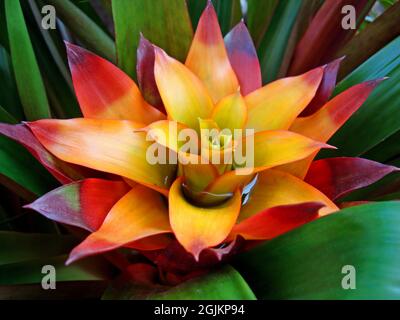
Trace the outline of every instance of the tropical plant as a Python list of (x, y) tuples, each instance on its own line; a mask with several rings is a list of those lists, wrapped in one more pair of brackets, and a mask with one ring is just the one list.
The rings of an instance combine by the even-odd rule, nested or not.
[[(0, 69), (3, 85), (0, 91), (0, 171), (2, 196), (0, 206), (0, 298), (53, 298), (156, 299), (220, 299), (399, 298), (400, 262), (398, 252), (400, 241), (400, 174), (400, 67), (400, 2), (393, 1), (349, 0), (213, 0), (100, 0), (80, 1), (58, 0), (1, 0)], [(43, 291), (40, 285), (49, 265), (56, 271), (57, 290)], [(350, 266), (356, 273), (356, 290), (344, 290), (343, 277)], [(196, 134), (198, 151), (187, 150), (180, 136), (186, 131)], [(246, 150), (243, 163), (230, 161), (237, 150)], [(149, 149), (157, 159), (165, 152), (167, 163), (149, 161)], [(204, 135), (210, 129), (215, 135)]]

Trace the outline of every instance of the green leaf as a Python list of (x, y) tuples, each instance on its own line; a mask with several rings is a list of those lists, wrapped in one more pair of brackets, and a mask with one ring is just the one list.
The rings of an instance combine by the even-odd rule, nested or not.
[(71, 236), (65, 236), (49, 234), (29, 234), (7, 231), (0, 231), (0, 271), (0, 285), (10, 285), (26, 283), (40, 283), (43, 277), (42, 268), (45, 265), (51, 265), (55, 267), (57, 281), (103, 280), (107, 275), (111, 271), (108, 266), (101, 258), (95, 259), (91, 259), (66, 267), (65, 262), (67, 258), (67, 254), (77, 243), (77, 239)]
[(9, 113), (1, 106), (0, 107), (0, 122), (3, 122), (12, 124), (16, 124), (18, 121)]
[[(239, 22), (242, 17), (242, 12), (241, 7), (240, 0), (212, 0), (212, 2), (216, 11), (223, 36), (227, 33)], [(187, 4), (192, 23), (194, 29), (196, 29), (199, 19), (207, 4), (207, 0), (187, 0)]]
[(249, 31), (256, 46), (258, 46), (268, 27), (274, 14), (276, 7), (278, 3), (278, 0), (247, 0), (247, 24)]
[(43, 266), (50, 265), (54, 267), (56, 271), (56, 282), (69, 281), (82, 281), (103, 280), (108, 278), (111, 274), (111, 270), (108, 265), (104, 263), (105, 261), (94, 258), (75, 263), (69, 266), (64, 266), (68, 255), (61, 255), (63, 256), (51, 257), (47, 257), (16, 263), (4, 265), (0, 266), (0, 285), (32, 284), (41, 282), (46, 273), (42, 273)]
[(395, 133), (373, 148), (364, 154), (362, 156), (379, 162), (386, 162), (395, 157), (400, 155), (400, 130)]
[(58, 255), (66, 253), (73, 248), (73, 246), (77, 244), (77, 239), (71, 236), (63, 236), (51, 234), (38, 234), (14, 232), (0, 231), (0, 266), (15, 263), (52, 256)]
[(33, 200), (34, 198), (47, 192), (52, 188), (53, 188), (58, 184), (55, 180), (37, 161), (23, 146), (9, 139), (4, 136), (0, 135), (0, 181), (11, 189), (18, 193), (22, 197), (28, 200)]
[[(34, 17), (35, 21), (47, 47), (54, 62), (57, 67), (65, 80), (72, 90), (72, 81), (67, 66), (61, 53), (58, 46), (60, 41), (56, 44), (55, 37), (53, 37), (51, 32), (55, 31), (51, 29), (46, 29), (42, 28), (41, 24), (43, 16), (42, 15), (39, 8), (34, 0), (28, 0), (28, 3)], [(50, 64), (51, 59), (47, 59), (47, 64)], [(64, 53), (66, 48), (63, 47)], [(35, 43), (35, 41), (32, 42)]]
[(6, 16), (8, 33), (10, 44), (12, 62), (16, 81), (19, 93), (27, 120), (33, 120), (50, 117), (50, 112), (45, 89), (29, 36), (21, 7), (19, 1), (9, 0), (5, 0)]
[[(400, 299), (400, 202), (383, 202), (349, 208), (312, 222), (284, 235), (267, 242), (240, 256), (234, 264), (249, 283), (258, 298), (265, 299)], [(343, 267), (349, 265), (355, 267), (356, 290), (344, 290), (342, 286), (342, 280), (347, 275), (342, 273)]]
[(262, 39), (258, 48), (258, 52), (262, 73), (263, 83), (267, 83), (276, 79), (282, 63), (289, 38), (296, 21), (297, 16), (302, 5), (302, 1), (283, 0), (278, 3), (268, 29)]
[(132, 1), (114, 0), (112, 4), (116, 36), (117, 58), (118, 64), (120, 68), (133, 78), (136, 78), (136, 53), (140, 37), (140, 31), (149, 40), (153, 43), (162, 48), (170, 55), (184, 62), (193, 36), (193, 32), (185, 0), (149, 0), (145, 1), (137, 0)]
[[(82, 116), (75, 94), (73, 90), (71, 78), (68, 71), (68, 75), (63, 75), (59, 68), (53, 63), (48, 63), (52, 60), (52, 56), (45, 43), (37, 30), (32, 30), (30, 35), (33, 41), (35, 50), (38, 54), (38, 61), (46, 87), (52, 112), (55, 118), (74, 118)], [(65, 48), (63, 44), (63, 51)], [(65, 81), (67, 77), (69, 80)]]
[(343, 80), (339, 84), (335, 90), (334, 95), (337, 95), (353, 85), (364, 81), (388, 76), (389, 78), (380, 84), (361, 107), (334, 136), (330, 139), (329, 143), (339, 149), (321, 152), (321, 157), (327, 157), (344, 155), (349, 156), (360, 156), (377, 145), (384, 140), (400, 130), (400, 36), (375, 54), (355, 70)]
[(147, 292), (137, 286), (125, 282), (125, 286), (121, 288), (112, 286), (104, 293), (103, 299), (119, 299), (123, 300), (140, 299), (165, 300), (254, 300), (255, 296), (244, 280), (236, 270), (229, 266), (226, 266), (213, 272), (185, 282), (166, 291), (156, 293), (154, 288), (150, 288)]
[(17, 88), (14, 77), (11, 60), (8, 53), (4, 47), (0, 46), (0, 79), (2, 79), (2, 86), (0, 86), (0, 103), (5, 109), (9, 113), (19, 120), (22, 120), (24, 117), (22, 108), (18, 94)]
[(115, 61), (115, 47), (112, 38), (105, 32), (82, 11), (69, 0), (46, 0), (47, 4), (53, 5), (56, 9), (57, 15), (62, 20), (72, 33), (78, 37), (87, 47), (103, 57), (111, 61)]

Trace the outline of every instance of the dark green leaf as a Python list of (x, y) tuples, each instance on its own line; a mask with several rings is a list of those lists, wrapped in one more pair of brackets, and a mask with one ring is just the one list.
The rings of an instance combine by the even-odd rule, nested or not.
[(112, 38), (106, 33), (82, 11), (69, 0), (47, 0), (47, 3), (53, 5), (56, 9), (57, 15), (64, 22), (71, 32), (77, 36), (87, 47), (103, 57), (111, 61), (115, 61), (115, 47)]
[(400, 155), (400, 130), (395, 133), (379, 144), (364, 154), (363, 157), (364, 157), (380, 162), (386, 162), (395, 157)]
[(43, 266), (50, 265), (54, 267), (56, 271), (56, 282), (69, 281), (84, 281), (103, 280), (109, 277), (112, 271), (104, 260), (94, 258), (85, 260), (81, 262), (75, 263), (69, 266), (64, 266), (68, 255), (61, 255), (63, 256), (51, 257), (47, 257), (10, 264), (0, 266), (0, 285), (30, 284), (41, 282), (46, 273), (42, 273)]
[(16, 124), (18, 121), (9, 113), (1, 106), (0, 107), (0, 122), (3, 122), (12, 124)]
[(276, 79), (282, 63), (289, 38), (296, 21), (297, 16), (302, 5), (302, 1), (281, 0), (278, 4), (268, 28), (260, 43), (258, 50), (258, 56), (259, 56), (262, 73), (263, 82), (266, 83), (270, 82)]
[(0, 79), (2, 79), (2, 86), (0, 86), (0, 103), (5, 109), (9, 113), (19, 120), (23, 120), (24, 118), (23, 110), (21, 104), (18, 94), (17, 88), (14, 77), (11, 60), (8, 53), (4, 47), (0, 46)]
[(247, 24), (249, 31), (252, 36), (254, 43), (258, 46), (267, 29), (272, 18), (275, 10), (279, 0), (247, 0)]
[[(240, 0), (212, 0), (212, 2), (216, 11), (221, 29), (223, 35), (227, 34), (240, 20), (242, 17), (242, 12), (241, 7)], [(193, 28), (196, 29), (199, 19), (207, 4), (207, 0), (187, 0), (187, 4), (189, 12), (192, 22)]]
[(29, 36), (21, 7), (19, 1), (9, 0), (5, 0), (7, 26), (10, 44), (12, 62), (16, 81), (19, 93), (27, 120), (33, 120), (50, 117), (50, 112), (45, 89)]
[[(282, 236), (272, 240), (240, 256), (235, 264), (254, 291), (258, 298), (267, 299), (400, 299), (400, 202), (384, 202), (348, 208), (338, 213), (316, 220)], [(342, 273), (343, 267), (349, 265), (355, 267), (356, 290), (343, 290), (342, 281), (347, 273)]]
[(1, 135), (0, 136), (0, 174), (2, 177), (1, 182), (13, 190), (21, 192), (19, 195), (31, 201), (34, 197), (45, 193), (56, 186), (56, 181), (50, 175), (37, 161), (23, 146)]
[(66, 253), (73, 248), (73, 246), (77, 244), (77, 239), (71, 236), (64, 236), (49, 234), (37, 234), (13, 232), (0, 231), (0, 266), (8, 264), (15, 263), (52, 256), (58, 255)]
[(167, 300), (228, 300), (251, 300), (255, 299), (254, 294), (237, 271), (229, 266), (203, 276), (185, 282), (167, 291), (158, 292), (153, 288), (146, 292), (140, 287), (126, 283), (124, 287), (115, 287), (111, 286), (105, 293), (102, 299), (119, 299), (123, 300), (138, 299)]
[(170, 55), (184, 62), (193, 36), (193, 32), (185, 0), (149, 0), (145, 1), (137, 0), (133, 1), (115, 0), (112, 2), (116, 36), (117, 58), (119, 67), (132, 77), (136, 79), (136, 53), (140, 37), (140, 31), (150, 41), (164, 49)]

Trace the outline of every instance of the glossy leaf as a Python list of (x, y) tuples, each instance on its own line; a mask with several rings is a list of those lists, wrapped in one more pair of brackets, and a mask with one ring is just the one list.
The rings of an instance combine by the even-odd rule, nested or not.
[(145, 134), (136, 130), (143, 126), (132, 121), (114, 120), (106, 120), (79, 118), (66, 120), (41, 120), (27, 124), (37, 139), (53, 154), (64, 161), (84, 166), (89, 168), (119, 175), (149, 186), (165, 194), (167, 193), (167, 186), (173, 178), (174, 165), (166, 164), (152, 164), (147, 161), (146, 154), (152, 142), (146, 140)]
[(192, 39), (193, 33), (187, 8), (184, 0), (162, 0), (136, 1), (114, 0), (112, 4), (116, 35), (117, 60), (120, 68), (133, 78), (136, 78), (136, 55), (141, 33), (151, 42), (164, 49), (172, 56), (181, 61), (185, 59)]
[(24, 110), (25, 115), (28, 120), (33, 120), (50, 117), (50, 110), (44, 85), (31, 43), (21, 7), (19, 1), (7, 0), (5, 1), (7, 20), (7, 29), (9, 34), (11, 55), (14, 72), (18, 90)]
[(270, 83), (261, 88), (254, 91), (245, 97), (245, 101), (248, 108), (248, 120), (245, 127), (255, 129), (256, 131), (267, 130), (287, 130), (297, 117), (310, 102), (314, 98), (323, 76), (324, 69), (321, 67), (312, 70), (304, 74), (294, 77), (283, 78)]
[[(399, 230), (400, 220), (398, 213), (400, 209), (400, 202), (384, 202), (353, 207), (343, 210), (338, 213), (317, 220), (260, 246), (240, 256), (234, 264), (249, 283), (258, 298), (263, 299), (399, 299), (400, 265), (398, 250), (400, 243), (400, 234)], [(355, 267), (356, 277), (356, 290), (344, 290), (341, 284), (345, 276), (350, 271), (343, 271), (346, 265)]]
[(179, 243), (198, 260), (201, 252), (206, 248), (215, 246), (221, 243), (228, 235), (235, 223), (239, 213), (241, 205), (241, 195), (239, 191), (236, 191), (232, 198), (228, 201), (218, 206), (210, 207), (198, 207), (189, 202), (184, 196), (182, 188), (182, 179), (177, 179), (172, 186), (169, 195), (169, 216), (172, 229)]

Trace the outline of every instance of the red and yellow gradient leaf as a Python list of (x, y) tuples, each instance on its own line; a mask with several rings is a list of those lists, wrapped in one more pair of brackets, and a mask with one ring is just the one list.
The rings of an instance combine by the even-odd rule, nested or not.
[(174, 120), (186, 125), (194, 129), (198, 129), (198, 118), (209, 118), (213, 108), (213, 104), (205, 86), (196, 75), (192, 72), (180, 62), (170, 57), (160, 48), (155, 47), (155, 65), (154, 69), (155, 79), (167, 113), (170, 120)]
[(186, 200), (182, 190), (182, 186), (183, 178), (178, 178), (172, 185), (169, 195), (169, 212), (171, 227), (179, 243), (198, 260), (202, 250), (219, 244), (228, 236), (234, 225), (239, 214), (241, 203), (241, 195), (239, 191), (236, 191), (232, 198), (220, 205), (208, 208), (204, 208), (193, 205)]
[(243, 206), (239, 217), (239, 221), (242, 221), (264, 210), (277, 206), (297, 204), (305, 202), (318, 202), (326, 205), (318, 211), (320, 215), (325, 215), (333, 212), (339, 210), (337, 206), (325, 195), (314, 187), (299, 179), (285, 172), (274, 169), (272, 169), (259, 173), (256, 184), (251, 192), (249, 201)]
[(308, 116), (314, 113), (320, 109), (329, 99), (332, 94), (334, 89), (336, 85), (336, 80), (341, 61), (344, 59), (344, 56), (333, 61), (326, 65), (324, 69), (324, 74), (320, 85), (314, 97), (310, 103), (307, 107), (299, 116), (302, 117)]
[(234, 134), (234, 129), (241, 129), (244, 127), (247, 120), (247, 108), (243, 98), (239, 92), (238, 92), (221, 99), (215, 107), (212, 114), (212, 118), (218, 125), (220, 129), (229, 129), (232, 135)]
[[(332, 148), (332, 147), (324, 143), (310, 139), (305, 136), (288, 131), (283, 131), (279, 130), (275, 131), (267, 131), (259, 132), (254, 135), (254, 166), (258, 171), (302, 159), (316, 151), (320, 150), (322, 148)], [(244, 143), (250, 137), (247, 137), (243, 139)], [(243, 150), (247, 149), (244, 145)]]
[(83, 242), (73, 249), (67, 262), (69, 264), (77, 260), (87, 256), (112, 250), (141, 239), (158, 234), (166, 233), (171, 231), (168, 219), (168, 212), (161, 195), (155, 191), (139, 185), (133, 188), (114, 205), (111, 209), (103, 223), (97, 231), (89, 235)]
[(165, 115), (145, 102), (137, 86), (126, 74), (111, 63), (104, 59), (78, 46), (66, 42), (69, 66), (71, 70), (74, 87), (84, 117), (100, 119), (111, 119), (132, 120), (146, 124), (158, 120), (165, 118)]
[(246, 127), (255, 129), (256, 131), (271, 130), (284, 130), (288, 129), (296, 118), (313, 99), (321, 81), (323, 74), (323, 67), (319, 67), (297, 77), (290, 77), (277, 80), (251, 93), (245, 97), (245, 101), (248, 108), (248, 121)]
[(309, 202), (300, 204), (278, 206), (267, 209), (252, 216), (235, 225), (229, 237), (230, 239), (234, 239), (238, 234), (247, 240), (268, 240), (283, 234), (306, 223), (310, 222), (318, 217), (318, 212), (324, 205), (317, 202)]
[(137, 73), (138, 83), (145, 100), (162, 112), (167, 113), (164, 106), (156, 84), (154, 73), (154, 67), (155, 59), (154, 46), (145, 38), (140, 33), (140, 38), (139, 45), (137, 51), (137, 67), (136, 65)]
[(210, 1), (200, 17), (194, 38), (186, 60), (185, 65), (197, 75), (203, 82), (212, 96), (214, 103), (216, 103), (221, 99), (226, 96), (236, 92), (239, 86), (237, 78), (229, 60), (215, 10)]
[[(353, 86), (332, 99), (328, 102), (319, 110), (308, 117), (296, 119), (290, 129), (292, 131), (306, 136), (312, 139), (324, 142), (328, 141), (341, 126), (350, 118), (353, 113), (357, 111), (366, 100), (375, 87), (383, 80), (381, 79), (369, 81)], [(317, 153), (314, 153), (307, 158), (301, 161), (279, 168), (290, 173), (302, 179), (304, 178), (312, 161)]]
[(290, 128), (290, 130), (314, 139), (325, 142), (329, 140), (333, 135), (365, 101), (373, 90), (383, 79), (377, 79), (355, 85), (343, 92), (328, 102), (317, 112), (310, 116), (303, 118), (298, 118)]
[(250, 34), (244, 22), (241, 21), (226, 35), (224, 39), (230, 62), (238, 79), (242, 95), (246, 95), (259, 88), (262, 86), (262, 79), (260, 66), (256, 50)]
[(116, 202), (128, 192), (130, 188), (123, 181), (111, 181), (99, 179), (87, 179), (78, 182), (74, 182), (51, 191), (25, 207), (36, 211), (48, 218), (55, 221), (69, 225), (76, 226), (92, 232), (97, 230), (100, 227), (109, 211)]
[(69, 120), (39, 120), (28, 124), (33, 133), (43, 146), (53, 154), (64, 161), (115, 174), (128, 178), (152, 188), (167, 195), (169, 185), (173, 178), (176, 166), (172, 165), (150, 164), (147, 158), (147, 151), (152, 142), (146, 140), (146, 133), (134, 131), (144, 126), (131, 121), (117, 120), (83, 119), (71, 119)]
[(71, 164), (66, 163), (50, 154), (39, 142), (29, 129), (23, 124), (13, 125), (2, 123), (0, 123), (0, 133), (20, 143), (62, 184), (66, 184), (76, 180), (80, 180), (84, 178), (83, 171)]
[(319, 160), (312, 163), (305, 179), (305, 181), (318, 189), (331, 199), (334, 200), (349, 193), (354, 190), (365, 187), (379, 180), (385, 176), (400, 169), (393, 166), (390, 166), (366, 159), (358, 158), (353, 158), (339, 157)]
[[(293, 162), (298, 160), (303, 159), (317, 151), (321, 148), (329, 148), (330, 146), (308, 138), (304, 136), (287, 131), (275, 130), (277, 131), (267, 131), (259, 132), (254, 135), (254, 147), (246, 151), (249, 136), (245, 137), (241, 146), (241, 151), (238, 149), (236, 154), (244, 154), (243, 158), (239, 160), (246, 162), (239, 167), (237, 156), (234, 153), (234, 160), (237, 166), (237, 169), (225, 173), (217, 178), (205, 191), (215, 194), (221, 194), (233, 192), (236, 189), (243, 186), (243, 183), (249, 182), (255, 173), (284, 164)], [(253, 167), (251, 159), (254, 158)]]

